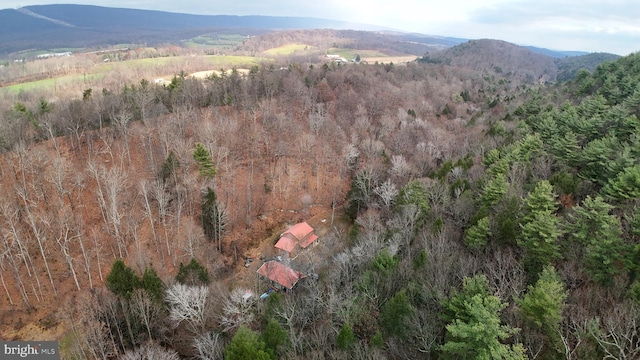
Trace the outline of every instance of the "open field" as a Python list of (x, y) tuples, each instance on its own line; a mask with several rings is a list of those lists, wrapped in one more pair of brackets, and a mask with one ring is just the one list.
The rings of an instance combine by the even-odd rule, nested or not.
[(292, 54), (296, 52), (310, 50), (315, 47), (309, 45), (303, 44), (288, 44), (278, 47), (274, 48), (264, 51), (264, 54), (273, 56), (282, 55), (287, 55)]
[(377, 57), (388, 57), (389, 55), (377, 50), (361, 50), (341, 48), (330, 48), (327, 50), (327, 54), (335, 54), (345, 58), (346, 59), (353, 59), (359, 54), (361, 58), (370, 57), (370, 58)]
[(117, 78), (123, 78), (129, 83), (138, 81), (142, 79), (169, 78), (183, 70), (189, 73), (214, 69), (248, 68), (269, 60), (268, 59), (248, 56), (179, 56), (175, 57), (166, 57), (132, 60), (117, 62), (96, 63), (85, 71), (80, 73), (0, 87), (0, 94), (11, 95), (16, 95), (24, 91), (52, 90), (56, 93), (59, 88), (83, 87), (81, 88), (95, 87), (107, 80)]
[(254, 65), (266, 59), (249, 56), (225, 56), (214, 55), (210, 56), (179, 56), (151, 58), (109, 63), (96, 65), (97, 71), (102, 73), (105, 68), (112, 70), (142, 67), (149, 68), (172, 65), (182, 65), (186, 67), (190, 66), (196, 63), (205, 63), (213, 66), (230, 67), (245, 65)]
[(361, 55), (361, 60), (371, 64), (376, 62), (381, 63), (389, 63), (393, 62), (394, 64), (410, 62), (416, 60), (417, 57), (412, 55), (406, 56), (393, 56), (371, 57), (366, 57)]
[(44, 89), (54, 89), (54, 92), (58, 87), (63, 88), (77, 84), (93, 82), (97, 82), (105, 78), (106, 73), (97, 73), (93, 74), (84, 74), (72, 75), (48, 79), (39, 80), (5, 87), (0, 87), (0, 95), (3, 94), (13, 95), (23, 92), (36, 91)]
[[(160, 78), (168, 80), (181, 71), (189, 73), (211, 74), (212, 70), (229, 69), (235, 68), (242, 69), (247, 69), (252, 66), (271, 61), (270, 57), (294, 54), (298, 52), (313, 49), (313, 47), (302, 43), (292, 43), (264, 51), (265, 57), (244, 56), (200, 55), (196, 56), (190, 55), (157, 57), (122, 61), (102, 62), (98, 56), (95, 60), (89, 60), (69, 73), (44, 79), (45, 76), (36, 76), (30, 81), (15, 84), (0, 86), (0, 94), (14, 96), (24, 92), (48, 92), (59, 93), (72, 88), (77, 93), (79, 89), (107, 87), (135, 83), (142, 79), (150, 80)], [(375, 50), (357, 50), (342, 48), (329, 48), (327, 54), (337, 54), (348, 59), (352, 59), (359, 55), (363, 61), (370, 63), (402, 63), (415, 60), (415, 56), (390, 56), (381, 51)], [(246, 37), (239, 35), (221, 35), (216, 38), (204, 36), (199, 37), (197, 42), (211, 46), (242, 41)], [(59, 59), (60, 63), (67, 60)]]
[[(219, 70), (208, 70), (206, 71), (200, 71), (193, 73), (192, 73), (188, 75), (195, 78), (202, 79), (207, 78), (215, 74), (217, 76), (221, 76), (223, 71)], [(249, 74), (251, 70), (247, 69), (236, 69), (237, 72), (244, 76)], [(225, 70), (225, 74), (228, 75), (232, 72), (229, 70)]]
[(239, 44), (245, 41), (247, 38), (246, 36), (238, 34), (215, 34), (213, 35), (202, 35), (188, 40), (184, 42), (185, 46), (200, 48), (229, 49), (232, 49)]

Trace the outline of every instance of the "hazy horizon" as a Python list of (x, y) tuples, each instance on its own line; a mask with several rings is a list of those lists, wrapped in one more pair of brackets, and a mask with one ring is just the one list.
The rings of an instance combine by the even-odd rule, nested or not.
[[(588, 0), (565, 0), (561, 1), (545, 0), (532, 1), (526, 0), (479, 0), (472, 3), (461, 0), (452, 0), (445, 2), (400, 0), (393, 2), (377, 0), (370, 0), (366, 6), (359, 2), (346, 2), (339, 0), (329, 0), (322, 2), (298, 2), (294, 0), (226, 2), (219, 1), (185, 0), (178, 2), (166, 0), (74, 0), (74, 4), (166, 11), (193, 14), (220, 15), (256, 15), (310, 17), (330, 19), (381, 26), (408, 32), (473, 39), (488, 38), (503, 40), (519, 44), (569, 51), (606, 52), (624, 55), (640, 50), (640, 4), (627, 0), (598, 1)], [(60, 4), (49, 0), (32, 0), (28, 3), (10, 0), (4, 2), (7, 9), (37, 5)]]

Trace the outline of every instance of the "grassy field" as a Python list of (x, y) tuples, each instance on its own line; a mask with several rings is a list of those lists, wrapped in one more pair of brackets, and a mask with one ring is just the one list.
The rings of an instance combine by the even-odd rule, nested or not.
[(245, 66), (249, 67), (252, 65), (257, 65), (271, 59), (259, 57), (245, 56), (208, 56), (208, 62), (213, 65), (221, 67), (226, 69), (234, 67)]
[(4, 94), (15, 95), (24, 92), (38, 91), (44, 89), (54, 89), (61, 87), (65, 87), (69, 85), (82, 83), (85, 82), (95, 82), (104, 78), (107, 74), (79, 74), (77, 75), (72, 75), (54, 78), (50, 79), (46, 79), (13, 85), (5, 87), (0, 87), (0, 95)]
[[(232, 68), (245, 69), (271, 61), (270, 56), (286, 55), (301, 51), (312, 50), (312, 46), (301, 44), (288, 44), (266, 51), (264, 57), (211, 55), (207, 56), (183, 56), (150, 58), (115, 62), (97, 63), (83, 74), (75, 74), (49, 79), (38, 80), (4, 87), (0, 87), (0, 95), (15, 95), (19, 93), (52, 89), (56, 90), (75, 85), (81, 86), (97, 86), (104, 79), (120, 73), (132, 74), (132, 84), (143, 78), (150, 80), (160, 78), (168, 80), (181, 70), (191, 73)], [(328, 54), (337, 54), (347, 59), (352, 59), (359, 55), (361, 59), (370, 63), (378, 62), (383, 63), (391, 61), (397, 63), (412, 61), (416, 57), (393, 57), (377, 50), (356, 50), (341, 48), (332, 48), (327, 51)], [(226, 35), (225, 39), (230, 41), (244, 39), (241, 35)], [(64, 49), (55, 49), (59, 51)]]
[(279, 47), (270, 49), (265, 51), (264, 54), (272, 56), (284, 55), (288, 55), (300, 51), (310, 50), (314, 47), (304, 44), (288, 44)]
[(353, 59), (359, 54), (362, 58), (367, 57), (371, 57), (371, 58), (375, 57), (377, 58), (390, 56), (382, 52), (375, 50), (357, 50), (341, 48), (331, 48), (327, 50), (327, 54), (334, 54), (339, 55), (344, 58), (348, 60)]
[(205, 48), (228, 49), (232, 49), (246, 40), (246, 36), (238, 34), (221, 34), (219, 35), (203, 35), (193, 38), (189, 40), (184, 43), (185, 45), (190, 47)]
[(204, 64), (216, 67), (229, 68), (241, 66), (247, 66), (256, 65), (268, 59), (264, 58), (247, 56), (228, 56), (213, 55), (209, 56), (199, 56), (195, 57), (187, 56), (165, 57), (151, 58), (99, 64), (94, 67), (93, 73), (103, 73), (106, 71), (116, 71), (119, 69), (134, 68), (149, 68), (167, 66), (173, 65), (177, 67), (183, 66), (185, 71), (189, 71), (188, 67), (192, 66), (196, 63)]
[(266, 58), (243, 56), (200, 56), (196, 57), (184, 56), (177, 57), (167, 57), (133, 60), (118, 62), (98, 63), (84, 74), (78, 74), (17, 84), (0, 88), (0, 94), (14, 94), (45, 89), (55, 89), (62, 86), (84, 83), (95, 83), (108, 76), (115, 73), (129, 73), (138, 74), (143, 72), (149, 75), (131, 81), (139, 80), (144, 77), (149, 80), (162, 77), (171, 77), (179, 71), (166, 69), (180, 69), (189, 73), (197, 71), (208, 70), (230, 69), (234, 67), (239, 68), (249, 68), (254, 65), (258, 65), (270, 59)]
[(405, 56), (395, 56), (373, 57), (362, 57), (361, 60), (370, 64), (378, 63), (385, 64), (391, 63), (398, 64), (410, 62), (416, 60), (417, 56), (411, 55)]

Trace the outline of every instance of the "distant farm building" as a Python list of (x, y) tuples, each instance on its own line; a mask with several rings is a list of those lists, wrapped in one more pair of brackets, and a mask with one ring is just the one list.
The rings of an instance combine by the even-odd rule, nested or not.
[(340, 63), (346, 63), (348, 62), (345, 58), (340, 56), (341, 55), (330, 54), (326, 54), (326, 58), (331, 61), (333, 62)]
[(259, 268), (257, 272), (261, 275), (278, 284), (287, 289), (292, 289), (300, 279), (307, 277), (306, 275), (295, 270), (277, 261), (274, 260), (266, 262)]
[(290, 254), (299, 248), (302, 249), (306, 248), (317, 240), (318, 236), (314, 234), (314, 230), (307, 222), (302, 222), (291, 227), (283, 233), (278, 241), (275, 245), (275, 247), (284, 251)]
[(37, 55), (38, 60), (39, 59), (43, 59), (57, 57), (69, 57), (73, 54), (70, 52), (62, 52), (58, 53), (50, 53)]

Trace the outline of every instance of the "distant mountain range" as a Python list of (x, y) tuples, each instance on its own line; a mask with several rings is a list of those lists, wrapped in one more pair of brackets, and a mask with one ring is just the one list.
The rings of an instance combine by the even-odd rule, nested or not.
[(0, 55), (31, 49), (73, 48), (113, 44), (132, 44), (149, 43), (150, 45), (169, 42), (196, 36), (204, 32), (225, 29), (261, 29), (266, 30), (283, 29), (335, 28), (339, 29), (358, 28), (364, 30), (381, 30), (383, 28), (361, 24), (356, 25), (345, 22), (314, 18), (257, 16), (197, 15), (183, 14), (155, 11), (80, 5), (43, 5), (11, 9), (0, 10)]
[[(0, 56), (31, 50), (40, 50), (69, 49), (121, 44), (147, 44), (151, 46), (190, 38), (209, 32), (242, 32), (248, 35), (253, 35), (276, 30), (299, 29), (349, 29), (382, 32), (400, 36), (403, 41), (429, 45), (435, 48), (447, 48), (466, 42), (468, 39), (398, 32), (378, 26), (325, 19), (306, 17), (240, 16), (224, 15), (197, 15), (144, 10), (105, 7), (86, 5), (41, 5), (10, 9), (0, 10)], [(556, 58), (579, 55), (587, 53), (566, 52), (530, 47), (532, 51)]]
[(576, 51), (563, 51), (553, 50), (531, 46), (523, 46), (526, 48), (532, 51), (532, 52), (548, 56), (554, 58), (561, 58), (579, 56), (590, 54), (588, 52)]
[[(293, 29), (348, 29), (374, 31), (389, 31), (390, 29), (379, 26), (316, 18), (303, 17), (245, 16), (219, 15), (194, 15), (156, 11), (81, 5), (42, 5), (0, 10), (0, 56), (32, 49), (43, 50), (62, 48), (78, 48), (103, 45), (147, 43), (151, 45), (176, 41), (200, 35), (206, 32), (241, 30), (246, 33), (253, 34), (267, 31)], [(444, 37), (431, 37), (420, 35), (406, 35), (419, 42), (445, 46), (449, 46), (466, 40)]]

